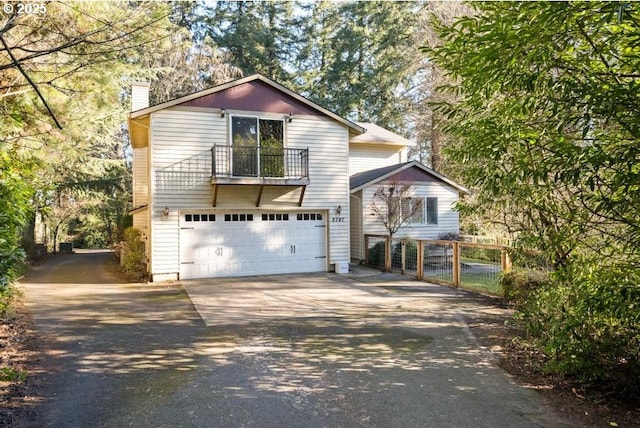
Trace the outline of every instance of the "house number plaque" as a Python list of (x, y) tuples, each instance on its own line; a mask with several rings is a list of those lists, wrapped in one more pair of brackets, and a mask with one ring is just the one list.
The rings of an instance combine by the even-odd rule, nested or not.
[(332, 223), (340, 223), (345, 222), (346, 217), (332, 217), (331, 220)]

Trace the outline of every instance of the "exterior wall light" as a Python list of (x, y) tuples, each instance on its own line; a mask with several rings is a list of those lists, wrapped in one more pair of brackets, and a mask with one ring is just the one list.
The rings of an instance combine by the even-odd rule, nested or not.
[(226, 111), (223, 107), (220, 112), (220, 117), (223, 118), (226, 116)]
[(166, 205), (162, 212), (162, 220), (167, 220), (169, 215), (169, 209)]
[(340, 205), (338, 205), (336, 209), (337, 214), (340, 215), (342, 212), (342, 206)]
[(294, 116), (293, 112), (290, 112), (288, 116), (288, 120), (287, 118), (288, 123), (291, 123), (293, 120), (293, 116)]

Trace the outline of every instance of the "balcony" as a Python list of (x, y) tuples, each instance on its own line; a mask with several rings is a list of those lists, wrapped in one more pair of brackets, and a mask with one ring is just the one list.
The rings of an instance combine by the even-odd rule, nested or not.
[(214, 187), (214, 207), (217, 199), (217, 185), (252, 185), (258, 187), (259, 192), (256, 206), (260, 206), (264, 186), (286, 186), (301, 187), (299, 205), (301, 204), (305, 189), (309, 182), (309, 149), (256, 146), (222, 145), (214, 145), (211, 151), (211, 182)]
[(215, 145), (212, 149), (212, 182), (232, 184), (251, 184), (266, 183), (274, 185), (295, 185), (308, 184), (309, 157), (308, 149), (288, 148), (277, 148), (254, 146), (241, 146)]

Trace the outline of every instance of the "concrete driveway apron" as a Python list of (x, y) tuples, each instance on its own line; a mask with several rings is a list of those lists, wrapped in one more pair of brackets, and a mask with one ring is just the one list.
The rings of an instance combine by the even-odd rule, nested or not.
[[(394, 291), (330, 274), (184, 282), (184, 290), (177, 284), (123, 284), (111, 275), (113, 255), (106, 253), (84, 253), (57, 257), (38, 268), (21, 282), (39, 332), (47, 339), (42, 352), (42, 389), (34, 401), (34, 416), (15, 425), (23, 427), (508, 427), (572, 426), (549, 410), (534, 393), (514, 384), (495, 364), (490, 353), (479, 346), (464, 321), (466, 311), (491, 310), (444, 288), (420, 285), (421, 293)], [(392, 286), (413, 286), (417, 283), (394, 282)]]
[[(218, 392), (245, 397), (266, 394), (291, 403), (294, 409), (307, 412), (309, 418), (301, 426), (450, 427), (503, 427), (573, 426), (570, 422), (554, 414), (535, 393), (516, 384), (498, 367), (491, 352), (480, 345), (465, 322), (465, 314), (490, 313), (494, 308), (481, 299), (446, 288), (393, 277), (391, 282), (363, 281), (332, 274), (284, 275), (270, 277), (189, 281), (183, 285), (206, 325), (219, 332), (218, 343), (212, 343), (211, 351), (218, 354), (221, 361), (233, 366), (241, 362), (252, 370), (231, 384), (219, 386)], [(267, 422), (263, 419), (264, 426), (278, 426), (277, 421)]]

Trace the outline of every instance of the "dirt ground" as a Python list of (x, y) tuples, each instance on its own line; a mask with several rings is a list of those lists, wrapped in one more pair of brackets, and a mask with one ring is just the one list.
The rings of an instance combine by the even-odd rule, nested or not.
[[(510, 324), (511, 314), (508, 309), (504, 308), (499, 314), (491, 317), (484, 316), (468, 320), (471, 329), (484, 345), (490, 348), (499, 358), (500, 365), (523, 385), (536, 391), (559, 412), (575, 422), (577, 427), (640, 427), (640, 402), (625, 402), (611, 392), (594, 385), (583, 385), (561, 377), (546, 375), (539, 369), (542, 356), (518, 344), (518, 331)], [(41, 369), (40, 350), (45, 339), (38, 336), (34, 329), (30, 316), (22, 303), (18, 302), (15, 311), (0, 321), (0, 370), (7, 368), (13, 373), (26, 374), (26, 380), (18, 379), (7, 382), (0, 382), (0, 427), (17, 427), (14, 423), (20, 416), (32, 412), (37, 403), (38, 374)]]

